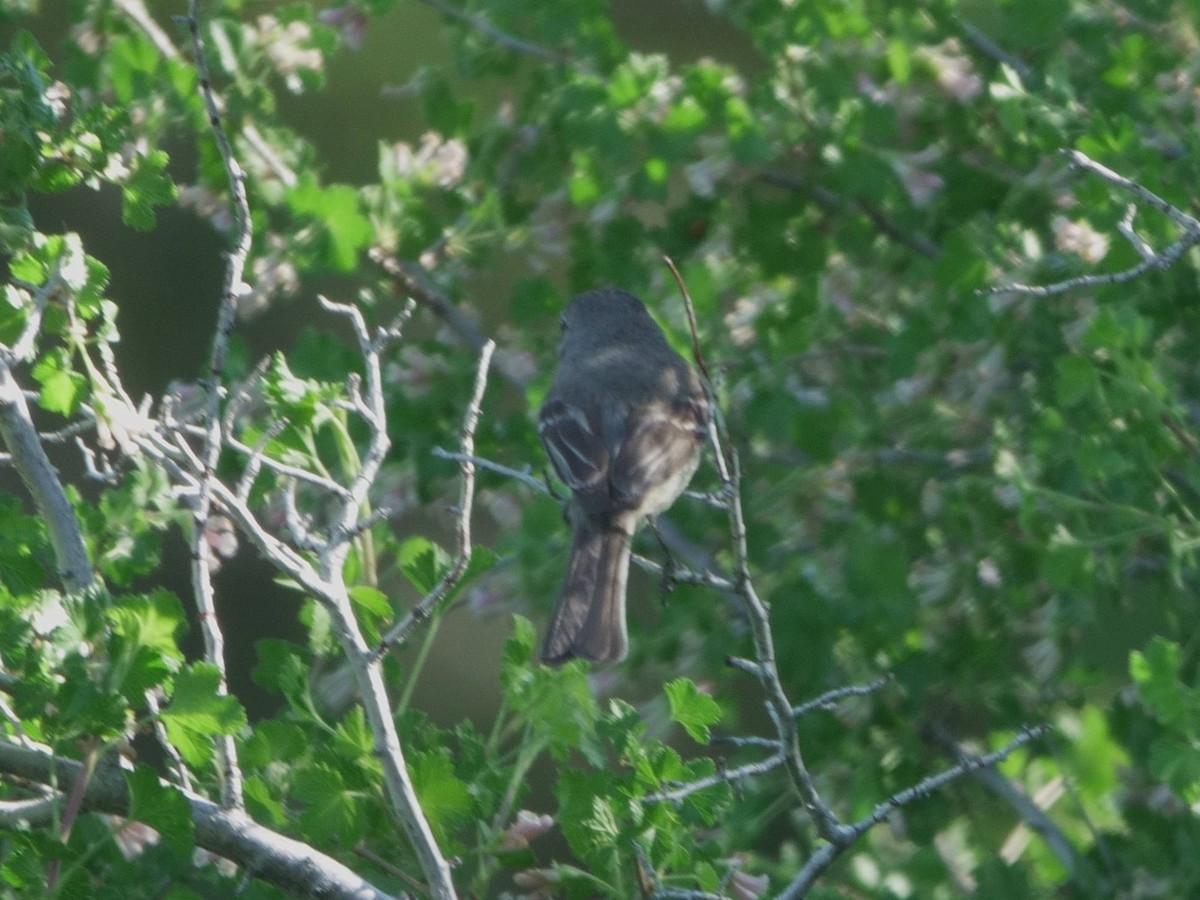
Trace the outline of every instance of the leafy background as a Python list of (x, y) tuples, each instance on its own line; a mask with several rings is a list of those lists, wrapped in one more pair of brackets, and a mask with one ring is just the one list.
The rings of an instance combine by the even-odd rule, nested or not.
[[(990, 287), (1127, 268), (1139, 257), (1117, 230), (1130, 198), (1067, 168), (1058, 151), (1074, 147), (1195, 213), (1200, 75), (1196, 14), (1186, 2), (749, 2), (463, 4), (469, 22), (422, 3), (374, 0), (333, 10), (298, 4), (224, 3), (205, 9), (215, 79), (247, 178), (254, 219), (253, 273), (231, 375), (281, 349), (306, 404), (359, 366), (346, 335), (315, 306), (316, 292), (355, 301), (381, 322), (399, 307), (395, 287), (366, 256), (371, 246), (412, 263), (502, 346), (476, 449), (509, 467), (543, 466), (531, 415), (549, 383), (559, 304), (571, 293), (611, 282), (642, 295), (683, 348), (684, 313), (661, 255), (677, 260), (693, 297), (731, 438), (741, 451), (753, 573), (772, 610), (781, 676), (796, 700), (892, 672), (888, 688), (801, 720), (801, 740), (827, 800), (850, 818), (947, 763), (946, 737), (976, 750), (997, 745), (1024, 723), (1051, 722), (1056, 734), (1004, 763), (1001, 772), (1045, 807), (1073, 852), (1056, 856), (997, 794), (967, 780), (897, 814), (821, 881), (818, 896), (1186, 896), (1197, 889), (1197, 489), (1196, 254), (1133, 282), (1043, 298), (986, 292)], [(510, 877), (562, 861), (557, 891), (632, 897), (633, 841), (684, 886), (716, 891), (730, 859), (781, 889), (813, 848), (813, 834), (779, 773), (669, 809), (633, 802), (663, 782), (701, 775), (716, 753), (661, 687), (687, 676), (718, 701), (720, 733), (761, 730), (766, 720), (743, 676), (722, 663), (750, 646), (738, 608), (708, 590), (680, 586), (660, 605), (654, 578), (635, 578), (631, 660), (617, 672), (530, 669), (533, 628), (548, 613), (566, 550), (558, 505), (501, 476), (481, 475), (479, 538), (497, 562), (391, 669), (421, 797), (447, 852), (464, 856), (463, 884), (483, 895), (537, 890)], [(200, 375), (221, 283), (225, 184), (185, 53), (171, 59), (120, 3), (6, 3), (0, 160), (3, 252), (17, 278), (86, 252), (96, 265), (71, 288), (122, 339), (113, 350), (133, 394)], [(142, 686), (173, 673), (174, 740), (240, 728), (240, 707), (218, 722), (187, 718), (187, 692), (209, 690), (194, 636), (180, 657), (173, 635), (191, 615), (166, 487), (142, 469), (113, 491), (79, 488), (93, 551), (118, 598), (104, 617), (82, 608), (46, 652), (26, 627), (54, 568), (15, 481), (3, 509), (4, 665), (34, 685), (19, 710), (36, 721), (52, 695), (63, 720), (39, 725), (65, 753), (80, 735), (114, 735)], [(306, 670), (336, 666), (319, 615), (244, 548), (218, 578), (238, 665), (233, 686), (258, 724), (241, 738), (255, 815), (370, 869), (353, 851), (391, 834), (361, 716), (315, 716)], [(455, 468), (430, 452), (454, 442), (476, 355), (436, 317), (422, 310), (388, 369), (393, 455), (383, 496), (406, 511), (379, 539), (381, 618), (425, 588), (450, 535)], [(149, 866), (198, 894), (213, 889), (168, 841), (133, 862), (112, 851), (98, 819), (73, 834), (78, 876), (126, 886)], [(70, 698), (55, 680), (81, 636), (135, 646), (129, 668)], [(70, 413), (90, 388), (61, 332), (32, 370), (48, 413)], [(686, 501), (669, 518), (689, 561), (730, 565), (723, 518)], [(7, 835), (6, 884), (38, 885), (51, 838)], [(498, 850), (506, 817), (523, 805), (557, 815), (555, 832), (518, 851)], [(1134, 226), (1155, 247), (1179, 236), (1168, 219), (1144, 209)], [(167, 3), (150, 11), (178, 49), (187, 45)], [(515, 50), (481, 23), (535, 46)]]

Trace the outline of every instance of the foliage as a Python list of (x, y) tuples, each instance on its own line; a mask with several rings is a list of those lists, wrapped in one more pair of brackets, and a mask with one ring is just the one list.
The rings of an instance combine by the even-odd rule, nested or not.
[[(379, 521), (355, 537), (343, 570), (358, 627), (375, 643), (452, 569), (456, 550), (432, 512), (455, 503), (457, 468), (431, 452), (455, 444), (476, 369), (470, 329), (496, 332), (502, 347), (476, 439), (477, 454), (517, 469), (543, 467), (532, 416), (548, 385), (562, 297), (609, 282), (643, 295), (681, 348), (688, 344), (684, 310), (661, 256), (676, 260), (695, 303), (703, 349), (742, 469), (750, 571), (770, 607), (779, 675), (795, 702), (891, 672), (890, 685), (799, 719), (799, 743), (824, 799), (849, 822), (970, 750), (994, 749), (1026, 723), (1051, 723), (1055, 737), (1023, 748), (997, 767), (1004, 782), (963, 779), (895, 812), (822, 876), (811, 896), (1188, 896), (1200, 890), (1198, 620), (1200, 580), (1200, 323), (1195, 252), (1135, 280), (1037, 298), (987, 288), (1123, 270), (1139, 261), (1139, 245), (1121, 236), (1129, 196), (1064, 164), (1058, 151), (1076, 148), (1188, 212), (1200, 171), (1200, 33), (1186, 3), (1016, 0), (1002, 4), (681, 0), (668, 8), (718, 36), (703, 59), (618, 28), (601, 0), (438, 2), (437, 40), (407, 83), (379, 97), (397, 62), (389, 46), (343, 143), (379, 137), (377, 169), (365, 184), (330, 177), (324, 142), (301, 136), (294, 98), (321, 96), (362, 37), (420, 25), (426, 4), (365, 0), (341, 7), (202, 3), (200, 33), (251, 211), (247, 283), (224, 378), (238, 441), (273, 461), (249, 480), (245, 498), (279, 534), (326, 511), (310, 492), (291, 511), (279, 500), (292, 472), (352, 485), (369, 455), (370, 426), (352, 401), (369, 365), (324, 313), (296, 312), (319, 291), (352, 300), (373, 328), (393, 319), (398, 289), (421, 300), (412, 332), (382, 352), (390, 454), (364, 510), (399, 509), (408, 530)], [(5, 741), (39, 743), (98, 772), (125, 756), (130, 818), (56, 807), (49, 820), (0, 830), (0, 892), (16, 896), (278, 896), (281, 888), (192, 855), (196, 835), (178, 784), (186, 768), (195, 794), (219, 796), (219, 738), (234, 737), (250, 816), (353, 868), (384, 892), (410, 891), (420, 863), (387, 800), (377, 734), (361, 708), (331, 705), (327, 689), (343, 655), (335, 619), (292, 577), (302, 639), (261, 639), (253, 678), (280, 706), (249, 718), (208, 657), (179, 643), (203, 628), (192, 598), (169, 591), (163, 548), (196, 525), (170, 471), (137, 451), (153, 420), (119, 388), (129, 289), (109, 285), (128, 260), (95, 249), (117, 221), (151, 233), (182, 208), (233, 244), (229, 181), (205, 105), (186, 27), (138, 0), (71, 2), (65, 31), (29, 0), (2, 0), (0, 74), (0, 343), (28, 349), (14, 375), (33, 395), (100, 582), (74, 595), (58, 579), (52, 530), (15, 497), (0, 497), (0, 641)], [(462, 896), (756, 896), (784, 890), (821, 844), (783, 769), (662, 803), (654, 794), (761, 759), (761, 749), (723, 739), (770, 732), (754, 678), (725, 660), (753, 655), (747, 615), (717, 591), (682, 583), (654, 610), (652, 579), (632, 579), (631, 659), (613, 672), (534, 665), (535, 634), (562, 575), (565, 535), (556, 501), (504, 475), (481, 472), (478, 518), (490, 544), (383, 669), (413, 787)], [(493, 616), (509, 637), (493, 673), (503, 701), (481, 724), (413, 696), (446, 617)], [(730, 575), (736, 561), (724, 515), (685, 498), (670, 515), (687, 565)], [(257, 314), (319, 323), (270, 355), (245, 336)], [(44, 204), (98, 193), (117, 201), (102, 222), (63, 228)], [(204, 370), (153, 399), (200, 423)], [(1179, 223), (1142, 208), (1132, 226), (1152, 248), (1180, 238)], [(248, 473), (250, 454), (226, 446), (215, 473), (232, 485)], [(140, 821), (162, 837), (139, 852), (127, 840)], [(399, 259), (416, 278), (398, 282), (378, 259)], [(235, 550), (216, 529), (202, 536), (222, 558)], [(4, 779), (6, 800), (30, 797), (22, 779)], [(483, 665), (487, 654), (452, 648), (460, 666)], [(76, 477), (80, 433), (94, 478)], [(1042, 806), (1048, 831), (1012, 795)], [(396, 139), (393, 111), (419, 139)], [(717, 485), (706, 465), (695, 486)]]

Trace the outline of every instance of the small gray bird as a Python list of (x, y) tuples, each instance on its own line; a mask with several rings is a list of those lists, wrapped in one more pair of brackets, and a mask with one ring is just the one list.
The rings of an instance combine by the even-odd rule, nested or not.
[(709, 410), (699, 379), (690, 365), (673, 350), (639, 298), (618, 289), (602, 289), (577, 296), (568, 303), (563, 314), (558, 370), (540, 414), (539, 434), (556, 472), (573, 493), (566, 513), (573, 535), (564, 583), (540, 654), (544, 663), (559, 664), (578, 657), (600, 662), (620, 661), (628, 648), (625, 601), (632, 535), (647, 519), (666, 510), (686, 488), (698, 466), (709, 423)]

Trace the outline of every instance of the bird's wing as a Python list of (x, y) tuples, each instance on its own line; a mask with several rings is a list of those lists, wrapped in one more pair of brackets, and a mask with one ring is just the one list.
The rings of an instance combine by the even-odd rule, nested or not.
[(550, 399), (542, 408), (539, 415), (539, 434), (557, 474), (590, 512), (589, 498), (606, 501), (608, 490), (607, 480), (610, 458), (597, 417), (577, 406), (569, 405), (557, 399)]
[(708, 407), (700, 400), (689, 399), (669, 404), (655, 403), (639, 408), (632, 413), (625, 438), (616, 454), (609, 471), (609, 480), (613, 493), (625, 508), (641, 510), (643, 514), (654, 515), (666, 509), (685, 488), (695, 470), (700, 447), (707, 437)]

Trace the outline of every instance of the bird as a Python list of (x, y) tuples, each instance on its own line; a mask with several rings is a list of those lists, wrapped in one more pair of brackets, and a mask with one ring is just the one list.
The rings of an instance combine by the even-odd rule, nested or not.
[(564, 581), (541, 648), (541, 661), (552, 666), (578, 657), (606, 664), (623, 660), (627, 654), (626, 591), (632, 536), (647, 520), (667, 510), (687, 487), (699, 465), (710, 422), (708, 400), (696, 371), (671, 345), (640, 299), (624, 290), (605, 288), (574, 296), (563, 309), (557, 366), (552, 385), (539, 412), (539, 434), (555, 473), (571, 491), (565, 514), (572, 536)]

